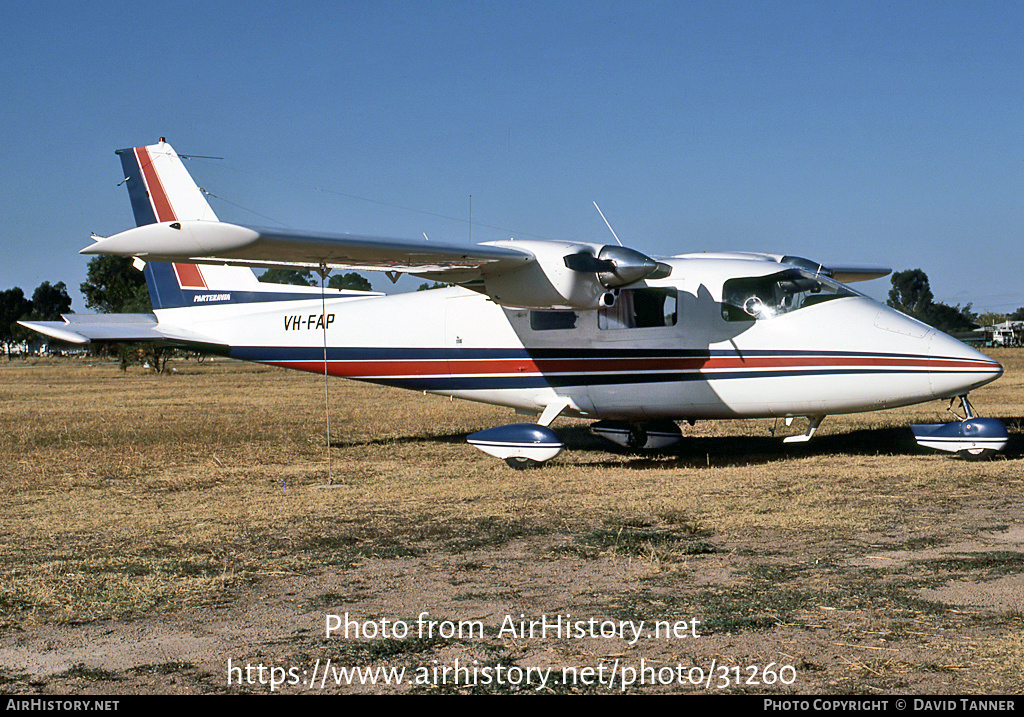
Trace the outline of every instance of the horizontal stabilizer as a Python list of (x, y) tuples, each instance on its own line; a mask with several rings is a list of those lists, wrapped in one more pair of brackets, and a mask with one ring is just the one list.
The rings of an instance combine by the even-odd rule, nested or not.
[(153, 314), (96, 314), (84, 315), (70, 314), (64, 316), (64, 321), (19, 321), (22, 326), (59, 340), (77, 344), (86, 344), (96, 341), (149, 341), (166, 338), (156, 330), (157, 320)]
[(175, 344), (217, 346), (218, 342), (193, 332), (159, 326), (154, 314), (69, 314), (63, 316), (64, 321), (19, 321), (18, 323), (37, 332), (58, 340), (76, 344), (87, 344), (95, 342), (136, 342), (159, 341)]

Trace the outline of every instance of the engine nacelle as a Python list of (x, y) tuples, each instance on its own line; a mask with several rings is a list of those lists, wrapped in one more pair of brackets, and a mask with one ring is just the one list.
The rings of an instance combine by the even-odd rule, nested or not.
[(505, 305), (530, 308), (593, 309), (603, 306), (602, 299), (610, 288), (620, 287), (647, 278), (665, 278), (671, 273), (671, 266), (656, 261), (634, 250), (622, 247), (581, 243), (509, 240), (489, 244), (527, 250), (534, 255), (535, 261), (516, 270), (496, 273), (484, 277), (485, 293), (495, 302)]

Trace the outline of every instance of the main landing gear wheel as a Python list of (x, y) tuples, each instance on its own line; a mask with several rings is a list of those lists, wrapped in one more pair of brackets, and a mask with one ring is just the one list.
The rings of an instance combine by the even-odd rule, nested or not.
[(981, 448), (958, 450), (957, 455), (962, 459), (970, 461), (981, 461), (991, 459), (996, 453), (995, 449)]
[(564, 445), (553, 431), (546, 426), (524, 423), (497, 427), (478, 432), (467, 436), (467, 441), (473, 446), (490, 455), (503, 460), (512, 468), (518, 470), (537, 467), (555, 456), (563, 449)]
[(634, 424), (629, 427), (627, 434), (626, 444), (630, 449), (639, 450), (644, 448), (648, 441), (648, 434), (644, 427), (639, 425)]
[(677, 443), (682, 437), (680, 429), (674, 422), (666, 420), (659, 420), (640, 423), (632, 423), (615, 420), (602, 420), (591, 425), (589, 429), (592, 433), (623, 447), (633, 450), (658, 450)]
[(506, 464), (510, 467), (517, 470), (534, 469), (542, 465), (542, 462), (520, 456), (519, 456), (505, 458)]

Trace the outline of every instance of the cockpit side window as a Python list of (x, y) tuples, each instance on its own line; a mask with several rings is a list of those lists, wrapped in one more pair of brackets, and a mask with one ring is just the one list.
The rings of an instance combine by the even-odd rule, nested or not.
[(727, 280), (723, 286), (722, 317), (728, 321), (750, 321), (768, 319), (803, 308), (841, 297), (855, 296), (856, 292), (825, 276), (794, 268), (774, 274), (760, 277), (738, 278)]

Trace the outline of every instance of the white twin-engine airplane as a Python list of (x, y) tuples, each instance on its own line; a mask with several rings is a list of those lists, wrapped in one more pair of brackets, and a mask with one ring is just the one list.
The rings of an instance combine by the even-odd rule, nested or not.
[[(24, 322), (28, 327), (68, 342), (156, 340), (236, 358), (510, 407), (540, 419), (481, 431), (467, 437), (471, 444), (519, 468), (557, 456), (564, 445), (549, 427), (559, 415), (594, 419), (593, 432), (632, 448), (658, 448), (681, 439), (678, 420), (807, 417), (807, 432), (784, 440), (808, 441), (826, 415), (862, 412), (960, 397), (967, 417), (962, 421), (912, 427), (920, 444), (976, 458), (1004, 449), (1008, 432), (999, 420), (974, 416), (966, 394), (1002, 375), (1001, 365), (954, 339), (850, 289), (844, 283), (886, 276), (889, 268), (828, 266), (797, 257), (745, 253), (685, 254), (654, 259), (622, 246), (563, 241), (501, 241), (467, 245), (256, 228), (220, 222), (169, 143), (118, 151), (138, 227), (97, 241), (81, 253), (121, 255), (142, 260), (155, 314), (67, 316), (64, 322)], [(400, 272), (453, 285), (449, 288), (393, 295), (258, 283), (251, 269), (273, 267), (382, 271), (395, 280)]]

